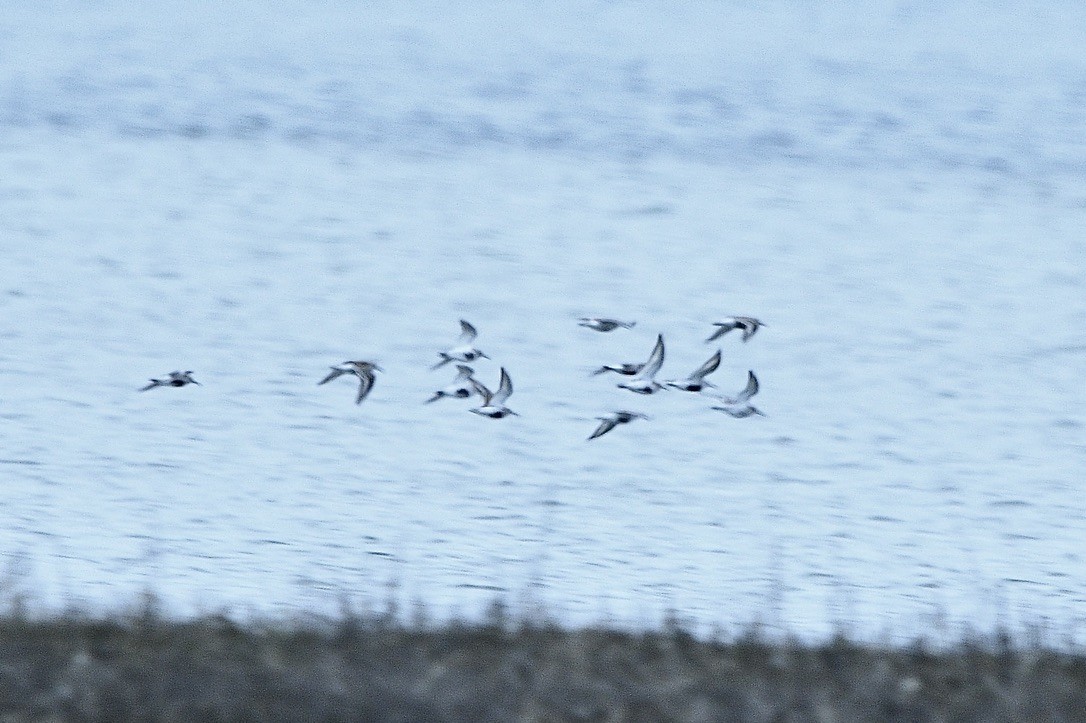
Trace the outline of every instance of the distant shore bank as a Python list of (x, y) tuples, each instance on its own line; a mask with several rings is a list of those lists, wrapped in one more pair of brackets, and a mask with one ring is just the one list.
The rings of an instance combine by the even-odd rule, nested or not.
[(272, 721), (937, 721), (1086, 720), (1086, 652), (1057, 651), (996, 636), (936, 648), (919, 642), (905, 647), (881, 647), (840, 637), (820, 644), (772, 641), (753, 629), (727, 639), (700, 639), (675, 624), (640, 633), (598, 627), (580, 628), (512, 622), (500, 611), (481, 623), (406, 624), (378, 614), (348, 614), (331, 621), (245, 625), (217, 615), (186, 621), (168, 621), (150, 609), (109, 619), (70, 615), (40, 620), (13, 614), (0, 619), (0, 719), (7, 721), (56, 720), (75, 721), (169, 720)]

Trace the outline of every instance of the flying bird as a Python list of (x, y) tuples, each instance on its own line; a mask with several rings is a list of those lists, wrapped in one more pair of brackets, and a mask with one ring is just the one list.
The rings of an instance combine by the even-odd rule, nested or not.
[(174, 371), (169, 373), (168, 378), (164, 379), (157, 379), (153, 378), (149, 379), (151, 383), (138, 390), (142, 392), (159, 386), (180, 387), (190, 384), (201, 385), (196, 380), (192, 378), (193, 371)]
[(703, 379), (709, 374), (716, 370), (719, 366), (721, 361), (721, 351), (718, 349), (716, 353), (689, 375), (686, 379), (669, 381), (665, 382), (666, 385), (673, 388), (693, 392), (700, 392), (706, 387), (712, 387), (713, 385)]
[(724, 321), (713, 323), (717, 328), (710, 337), (706, 339), (706, 344), (713, 341), (735, 329), (742, 329), (742, 342), (748, 341), (764, 323), (752, 317), (738, 316), (726, 318)]
[(587, 438), (590, 440), (600, 437), (607, 433), (619, 425), (628, 423), (636, 419), (648, 419), (648, 417), (640, 413), (621, 410), (614, 413), (606, 417), (599, 417), (600, 423), (593, 433)]
[(503, 366), (500, 372), (500, 380), (497, 392), (493, 393), (486, 387), (476, 380), (472, 379), (472, 383), (476, 391), (483, 399), (483, 405), (469, 410), (477, 414), (495, 419), (499, 419), (511, 415), (517, 415), (514, 411), (505, 406), (505, 402), (513, 392), (512, 381)]
[(719, 396), (715, 397), (722, 405), (712, 405), (712, 409), (721, 411), (735, 418), (744, 418), (754, 415), (765, 416), (763, 412), (751, 405), (749, 400), (759, 391), (759, 383), (753, 371), (748, 371), (748, 380), (745, 388), (734, 397)]
[(637, 322), (625, 322), (614, 319), (593, 317), (583, 317), (579, 319), (578, 325), (587, 328), (602, 332), (609, 332), (621, 327), (622, 328), (631, 329)]
[(329, 374), (317, 384), (322, 385), (346, 374), (355, 375), (359, 380), (359, 387), (356, 399), (356, 404), (360, 404), (371, 391), (375, 382), (375, 371), (384, 371), (381, 367), (371, 362), (358, 360), (359, 361), (347, 361), (340, 365), (332, 366)]
[(641, 394), (652, 394), (664, 387), (653, 379), (659, 370), (664, 360), (665, 349), (662, 335), (658, 335), (656, 343), (648, 359), (640, 371), (627, 382), (621, 382), (616, 386)]
[(489, 358), (485, 353), (474, 347), (474, 341), (478, 334), (476, 328), (466, 320), (460, 319), (461, 333), (453, 347), (439, 354), (441, 361), (431, 367), (432, 371), (454, 361), (461, 362), (471, 362), (481, 358)]
[(626, 376), (634, 376), (644, 368), (644, 363), (624, 363), (616, 365), (604, 365), (592, 372), (593, 376), (599, 375), (609, 371)]
[(448, 397), (455, 398), (467, 398), (477, 393), (473, 381), (474, 369), (465, 365), (457, 364), (458, 374), (450, 384), (435, 392), (432, 397), (425, 401), (431, 403), (439, 399)]

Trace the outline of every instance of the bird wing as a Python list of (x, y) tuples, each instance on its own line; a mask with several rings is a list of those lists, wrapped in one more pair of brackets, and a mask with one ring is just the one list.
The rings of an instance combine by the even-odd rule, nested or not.
[(721, 351), (718, 349), (714, 355), (695, 370), (689, 377), (691, 381), (700, 381), (706, 376), (714, 371), (719, 367), (721, 360)]
[(339, 367), (333, 366), (330, 373), (317, 384), (322, 385), (330, 381), (335, 379), (344, 374), (351, 373), (350, 371)]
[(503, 405), (513, 392), (512, 382), (504, 367), (501, 368), (499, 387), (497, 391), (493, 396), (492, 400), (495, 405)]
[(706, 343), (716, 340), (739, 326), (733, 319), (725, 322), (714, 322), (714, 325), (718, 327), (709, 338), (706, 339)]
[(658, 335), (657, 340), (652, 352), (644, 366), (638, 374), (637, 378), (643, 380), (651, 380), (659, 370), (663, 363), (665, 351), (662, 335)]
[(476, 392), (482, 397), (483, 401), (482, 407), (489, 406), (494, 395), (487, 387), (473, 378), (470, 381)]
[(616, 419), (612, 417), (607, 418), (601, 418), (601, 422), (595, 430), (590, 436), (588, 440), (594, 439), (603, 435), (615, 428), (618, 423)]
[(470, 344), (477, 336), (477, 331), (475, 327), (465, 320), (461, 319), (459, 323), (461, 327), (461, 334), (458, 339), (458, 345)]
[(471, 367), (464, 365), (457, 365), (458, 373), (453, 382), (454, 383), (466, 381), (472, 377), (475, 371)]
[(745, 388), (735, 397), (734, 404), (741, 404), (745, 403), (759, 391), (759, 383), (753, 371), (748, 371), (748, 380)]
[(369, 370), (358, 374), (360, 380), (358, 393), (356, 399), (356, 404), (360, 404), (372, 389), (375, 381), (375, 376), (373, 372)]

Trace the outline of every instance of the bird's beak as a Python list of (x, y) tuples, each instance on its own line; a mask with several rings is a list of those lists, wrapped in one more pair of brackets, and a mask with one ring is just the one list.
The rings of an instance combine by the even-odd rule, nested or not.
[(480, 352), (479, 355), (480, 357), (488, 359), (492, 359), (489, 356), (482, 352)]

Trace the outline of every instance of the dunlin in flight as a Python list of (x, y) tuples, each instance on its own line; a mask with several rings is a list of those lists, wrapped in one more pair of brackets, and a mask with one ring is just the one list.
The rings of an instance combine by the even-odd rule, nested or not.
[(614, 319), (593, 317), (581, 317), (577, 325), (601, 332), (609, 332), (621, 327), (621, 328), (631, 329), (637, 322), (625, 322)]
[(658, 335), (656, 343), (648, 359), (641, 370), (628, 381), (620, 383), (616, 386), (641, 394), (652, 394), (664, 387), (653, 379), (655, 375), (663, 364), (665, 351), (662, 335)]
[(430, 368), (437, 369), (451, 362), (471, 362), (481, 358), (490, 358), (473, 345), (478, 333), (475, 327), (467, 321), (460, 319), (461, 333), (455, 345), (446, 351), (438, 353), (442, 360)]
[(477, 380), (472, 380), (473, 386), (483, 399), (483, 404), (476, 408), (471, 408), (471, 412), (492, 418), (499, 419), (516, 413), (505, 406), (505, 402), (513, 392), (512, 381), (503, 366), (500, 372), (500, 380), (497, 392), (493, 393)]
[(719, 366), (721, 361), (721, 351), (717, 350), (715, 354), (689, 375), (686, 379), (669, 381), (665, 382), (666, 385), (673, 388), (693, 392), (701, 392), (704, 388), (714, 386), (709, 382), (705, 381), (704, 377), (716, 370)]
[(713, 323), (717, 328), (710, 337), (706, 339), (706, 344), (713, 341), (735, 329), (742, 329), (742, 341), (746, 342), (759, 328), (766, 325), (755, 318), (742, 316), (735, 317), (729, 317), (723, 321)]
[(606, 417), (599, 417), (600, 423), (588, 439), (591, 440), (601, 436), (607, 433), (619, 425), (628, 423), (636, 419), (647, 419), (648, 417), (643, 414), (635, 412), (620, 410)]
[(644, 368), (644, 363), (624, 363), (616, 365), (604, 365), (592, 372), (593, 376), (602, 374), (609, 371), (625, 376), (634, 376)]
[(345, 374), (350, 374), (359, 378), (359, 388), (356, 398), (356, 404), (360, 404), (372, 389), (375, 381), (375, 371), (385, 371), (380, 367), (372, 362), (357, 360), (359, 361), (346, 361), (342, 365), (332, 366), (329, 374), (317, 384), (322, 385)]
[(159, 386), (180, 387), (190, 384), (194, 384), (201, 385), (196, 380), (192, 378), (193, 371), (174, 371), (169, 373), (168, 379), (157, 379), (153, 378), (148, 381), (152, 382), (138, 390), (142, 392)]
[(762, 412), (752, 405), (749, 400), (759, 391), (759, 383), (753, 371), (749, 371), (747, 384), (741, 392), (734, 397), (719, 396), (715, 398), (722, 404), (712, 406), (712, 409), (721, 411), (733, 417), (742, 418), (754, 415), (765, 416)]
[(465, 365), (457, 364), (458, 374), (450, 384), (435, 392), (432, 397), (425, 401), (431, 403), (445, 397), (456, 398), (468, 398), (477, 392), (473, 383), (473, 379), (474, 369)]

